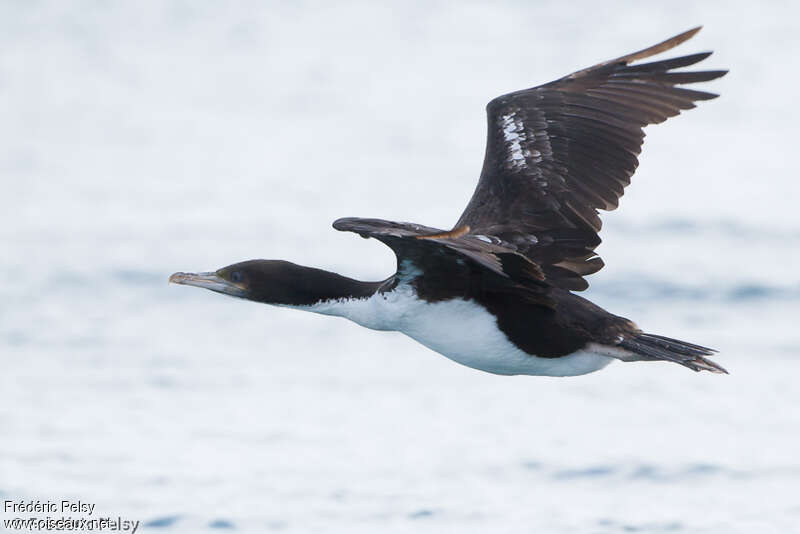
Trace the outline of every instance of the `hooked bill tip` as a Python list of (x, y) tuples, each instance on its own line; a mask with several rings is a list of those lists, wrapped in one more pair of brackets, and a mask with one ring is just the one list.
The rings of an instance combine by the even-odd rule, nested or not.
[(180, 272), (176, 272), (171, 275), (168, 280), (168, 283), (173, 283), (178, 284), (182, 283), (185, 278), (186, 274), (187, 273)]

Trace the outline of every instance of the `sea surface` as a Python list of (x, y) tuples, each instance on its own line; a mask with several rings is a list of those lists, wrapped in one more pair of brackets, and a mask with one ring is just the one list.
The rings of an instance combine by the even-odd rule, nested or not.
[[(784, 533), (800, 529), (800, 220), (797, 166), (800, 7), (792, 2), (419, 2), (3, 2), (0, 9), (0, 499), (14, 502), (75, 500), (97, 505), (92, 516), (73, 512), (72, 518), (120, 517), (138, 521), (142, 532), (187, 533), (209, 532), (708, 533)], [(650, 331), (715, 347), (730, 376), (697, 373), (666, 363), (616, 363), (601, 372), (575, 378), (499, 377), (459, 366), (397, 333), (373, 332), (338, 319), (239, 301), (197, 289), (166, 284), (173, 271), (210, 270), (248, 258), (281, 258), (373, 281), (393, 273), (394, 256), (383, 244), (334, 231), (329, 223), (341, 216), (372, 216), (450, 228), (473, 191), (483, 157), (485, 103), (498, 94), (546, 82), (593, 63), (636, 50), (699, 24), (707, 27), (676, 53), (717, 50), (703, 67), (732, 69), (728, 76), (706, 87), (724, 96), (649, 130), (640, 166), (617, 211), (604, 215), (603, 270), (592, 276), (588, 298)], [(68, 514), (17, 514), (3, 511), (3, 518)]]

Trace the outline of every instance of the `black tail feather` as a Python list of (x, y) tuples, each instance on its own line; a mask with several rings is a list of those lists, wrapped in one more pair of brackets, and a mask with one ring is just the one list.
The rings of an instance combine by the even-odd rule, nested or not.
[(675, 362), (696, 371), (706, 370), (711, 372), (729, 374), (724, 368), (707, 358), (717, 352), (713, 349), (662, 336), (644, 333), (623, 339), (619, 346), (637, 355), (646, 360), (663, 360)]

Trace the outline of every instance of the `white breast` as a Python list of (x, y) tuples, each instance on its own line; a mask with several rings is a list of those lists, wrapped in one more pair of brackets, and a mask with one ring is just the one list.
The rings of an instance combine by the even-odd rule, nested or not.
[(345, 317), (365, 327), (377, 330), (390, 330), (402, 332), (427, 347), (463, 365), (495, 374), (514, 375), (574, 376), (596, 371), (606, 366), (613, 358), (601, 353), (601, 349), (580, 351), (558, 358), (541, 358), (527, 354), (511, 343), (502, 331), (498, 328), (496, 318), (483, 307), (470, 300), (456, 299), (432, 303), (419, 299), (410, 286), (401, 284), (393, 291), (363, 299), (352, 299), (329, 301), (297, 308), (324, 314)]

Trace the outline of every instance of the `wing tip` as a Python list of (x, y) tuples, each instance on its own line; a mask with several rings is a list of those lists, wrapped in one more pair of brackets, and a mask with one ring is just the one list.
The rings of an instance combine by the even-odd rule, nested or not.
[(343, 218), (339, 218), (335, 220), (332, 224), (333, 228), (339, 231), (347, 231), (350, 225), (355, 219), (351, 217), (345, 217)]
[(367, 219), (355, 217), (344, 217), (336, 220), (332, 223), (332, 227), (336, 230), (356, 233), (365, 239), (371, 237), (369, 225), (377, 221), (374, 219)]
[[(621, 64), (627, 66), (636, 61), (656, 55), (676, 47), (690, 39), (704, 27), (700, 25), (653, 45), (638, 51), (613, 59), (602, 62), (592, 66), (572, 73), (562, 78), (550, 83), (552, 84), (567, 79), (573, 79), (580, 78), (584, 76), (598, 68)], [(683, 58), (677, 58), (683, 60), (697, 58), (687, 64), (692, 64), (700, 61), (711, 55), (712, 51), (703, 53), (690, 55)]]
[(626, 63), (626, 64), (661, 53), (676, 47), (694, 37), (704, 26), (700, 25), (639, 51), (620, 57), (617, 61)]
[(714, 70), (692, 71), (668, 71), (668, 75), (675, 78), (674, 85), (678, 86), (697, 83), (707, 82), (715, 80), (725, 76), (730, 72), (728, 69), (716, 69)]
[(706, 72), (710, 73), (708, 79), (704, 80), (705, 81), (709, 81), (721, 78), (727, 75), (730, 71), (729, 69), (716, 69), (718, 70), (706, 71)]
[(675, 37), (676, 39), (683, 36), (687, 36), (680, 42), (683, 42), (691, 38), (698, 33), (703, 29), (704, 25), (700, 24), (700, 25), (694, 27), (682, 33)]

